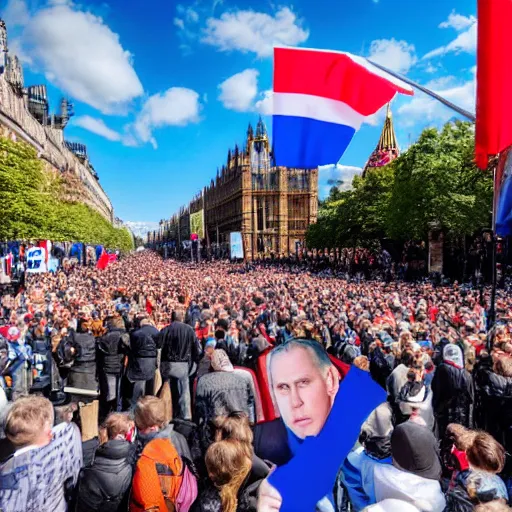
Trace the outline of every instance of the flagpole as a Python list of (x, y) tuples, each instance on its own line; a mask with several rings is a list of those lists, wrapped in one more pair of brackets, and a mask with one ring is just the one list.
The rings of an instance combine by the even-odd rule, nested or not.
[[(492, 262), (491, 289), (491, 293), (489, 313), (488, 324), (488, 330), (495, 326), (496, 318), (496, 309), (495, 304), (496, 300), (497, 280), (497, 272), (496, 267), (497, 261), (497, 235), (496, 231), (497, 211), (497, 197), (498, 185), (497, 181), (498, 173), (498, 167), (500, 163), (500, 156), (499, 154), (494, 157), (492, 162), (493, 182), (493, 194), (492, 217), (492, 249), (491, 258)], [(488, 350), (490, 351), (494, 343), (494, 329), (488, 340)]]
[(434, 92), (427, 88), (387, 68), (368, 59), (365, 59), (372, 65), (396, 78), (421, 91), (440, 102), (444, 105), (473, 122), (477, 121), (475, 115), (456, 105)]

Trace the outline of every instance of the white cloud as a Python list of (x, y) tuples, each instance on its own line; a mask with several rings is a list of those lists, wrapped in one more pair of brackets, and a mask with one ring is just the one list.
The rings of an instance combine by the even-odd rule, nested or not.
[[(444, 123), (455, 117), (460, 117), (456, 113), (438, 101), (418, 91), (413, 99), (399, 108), (397, 112), (400, 117), (400, 126), (412, 126), (418, 123), (433, 123), (435, 122)], [(453, 84), (453, 77), (447, 77), (444, 81), (440, 79), (431, 82), (425, 86), (431, 89), (438, 94), (458, 106), (470, 112), (475, 112), (476, 84), (475, 76), (466, 82), (457, 83)]]
[(103, 137), (111, 141), (121, 141), (121, 135), (117, 132), (107, 127), (103, 120), (86, 115), (72, 119), (72, 124), (78, 126)]
[(20, 40), (21, 50), (37, 70), (42, 70), (48, 80), (75, 99), (84, 102), (106, 114), (123, 111), (129, 102), (143, 94), (143, 87), (132, 65), (132, 55), (123, 48), (117, 35), (98, 17), (89, 12), (85, 12), (59, 0), (55, 0), (54, 4), (34, 13), (27, 22)]
[(426, 69), (425, 67), (425, 72), (432, 74), (438, 71), (438, 68), (435, 66), (430, 62), (427, 65)]
[(253, 102), (258, 93), (258, 78), (259, 72), (254, 69), (247, 69), (232, 76), (223, 82), (218, 87), (220, 90), (219, 99), (223, 104), (225, 108), (241, 112), (245, 112), (252, 110)]
[(199, 38), (200, 18), (208, 16), (208, 9), (197, 1), (193, 5), (188, 7), (181, 4), (176, 5), (176, 11), (178, 16), (174, 18), (174, 24), (178, 29), (177, 35), (181, 42), (179, 46), (180, 49), (185, 56), (192, 52), (192, 44), (196, 42)]
[(402, 40), (398, 41), (393, 38), (389, 40), (385, 39), (372, 41), (368, 58), (373, 61), (386, 67), (393, 71), (405, 74), (417, 61), (414, 45), (408, 43)]
[(340, 191), (349, 190), (352, 186), (353, 177), (362, 173), (362, 168), (354, 166), (349, 166), (336, 164), (319, 167), (319, 198), (322, 199), (326, 198), (329, 194), (331, 188), (341, 182), (341, 183), (338, 187)]
[(6, 24), (8, 29), (11, 29), (18, 26), (25, 26), (28, 22), (30, 18), (29, 12), (26, 4), (24, 0), (8, 0), (5, 9), (2, 10), (2, 17)]
[(255, 104), (255, 110), (262, 115), (269, 116), (273, 114), (273, 90), (267, 90), (260, 93), (260, 98)]
[(159, 230), (159, 222), (130, 221), (125, 221), (124, 223), (132, 232), (136, 236), (140, 237), (145, 238), (149, 230), (150, 231), (154, 231)]
[(187, 19), (192, 22), (196, 24), (199, 20), (199, 15), (194, 9), (190, 8), (189, 7), (186, 11)]
[(443, 22), (439, 25), (439, 28), (452, 28), (458, 31), (461, 31), (471, 26), (476, 22), (476, 18), (472, 15), (468, 17), (463, 15), (458, 14), (454, 11), (452, 11), (449, 16), (447, 20)]
[(441, 29), (450, 27), (460, 32), (455, 39), (445, 46), (442, 46), (431, 51), (424, 55), (423, 59), (430, 59), (434, 57), (438, 57), (452, 52), (457, 53), (464, 52), (469, 53), (473, 53), (476, 51), (477, 39), (477, 22), (474, 16), (467, 17), (452, 13), (446, 22), (440, 24)]
[(303, 43), (309, 36), (309, 32), (302, 27), (302, 23), (288, 7), (282, 7), (273, 16), (266, 13), (257, 12), (250, 10), (242, 10), (223, 13), (220, 18), (208, 18), (202, 42), (216, 47), (221, 51), (229, 51), (236, 50), (246, 53), (253, 52), (259, 57), (272, 57), (274, 45), (293, 46)]
[(133, 125), (127, 127), (127, 135), (124, 140), (125, 145), (137, 145), (140, 143), (151, 143), (156, 150), (157, 143), (153, 135), (153, 130), (166, 126), (184, 126), (191, 123), (199, 122), (201, 106), (198, 93), (190, 89), (178, 87), (173, 87), (163, 93), (155, 94), (147, 99), (141, 111), (138, 115)]

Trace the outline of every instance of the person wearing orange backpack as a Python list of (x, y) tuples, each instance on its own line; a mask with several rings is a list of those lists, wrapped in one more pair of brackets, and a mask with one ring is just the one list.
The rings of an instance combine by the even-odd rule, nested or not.
[(166, 421), (166, 413), (164, 401), (160, 398), (148, 395), (140, 399), (137, 403), (134, 410), (134, 421), (137, 428), (136, 447), (136, 458), (140, 457), (144, 449), (153, 439), (160, 438), (164, 438), (169, 439), (176, 448), (179, 456), (192, 462), (192, 456), (187, 442), (184, 436), (175, 430), (173, 424)]
[(152, 396), (147, 396), (138, 401), (134, 413), (136, 426), (138, 430), (136, 444), (138, 459), (132, 484), (129, 508), (129, 512), (175, 512), (188, 512), (190, 507), (197, 497), (197, 481), (191, 462), (192, 458), (187, 443), (182, 435), (174, 431), (172, 424), (165, 426), (165, 408), (162, 400)]
[(133, 480), (129, 506), (129, 512), (188, 512), (197, 497), (197, 480), (188, 467), (177, 453), (176, 449), (170, 440), (166, 438), (156, 438), (148, 443), (137, 463)]

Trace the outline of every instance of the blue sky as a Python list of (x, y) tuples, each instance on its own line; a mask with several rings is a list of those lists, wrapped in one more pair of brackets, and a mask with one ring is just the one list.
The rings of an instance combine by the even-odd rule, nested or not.
[[(296, 0), (292, 3), (252, 2), (245, 0), (124, 0), (71, 2), (67, 0), (2, 0), (0, 13), (7, 23), (11, 51), (18, 53), (24, 63), (25, 85), (47, 83), (53, 110), (65, 93), (75, 104), (75, 117), (65, 130), (65, 139), (86, 143), (91, 160), (118, 216), (124, 220), (152, 222), (167, 218), (214, 177), (217, 168), (225, 162), (228, 148), (243, 142), (248, 122), (256, 122), (261, 112), (270, 130), (271, 120), (268, 93), (272, 86), (272, 44), (343, 50), (371, 58), (431, 88), (474, 113), (476, 25), (476, 0)], [(405, 149), (426, 126), (438, 126), (454, 117), (454, 113), (420, 94), (412, 98), (397, 98), (392, 106), (399, 145)], [(321, 172), (321, 192), (327, 192), (327, 179), (340, 177), (346, 181), (363, 165), (378, 140), (383, 120), (382, 111), (364, 124), (340, 162), (342, 166)]]

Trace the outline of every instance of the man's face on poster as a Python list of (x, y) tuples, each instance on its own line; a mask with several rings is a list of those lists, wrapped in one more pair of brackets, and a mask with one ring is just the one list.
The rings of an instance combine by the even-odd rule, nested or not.
[(310, 349), (299, 347), (293, 347), (292, 349), (275, 355), (272, 359), (270, 368), (273, 388), (280, 414), (286, 426), (297, 436), (302, 439), (319, 434), (329, 414), (339, 387), (339, 379), (336, 369), (332, 366), (326, 370), (319, 368), (314, 355)]

